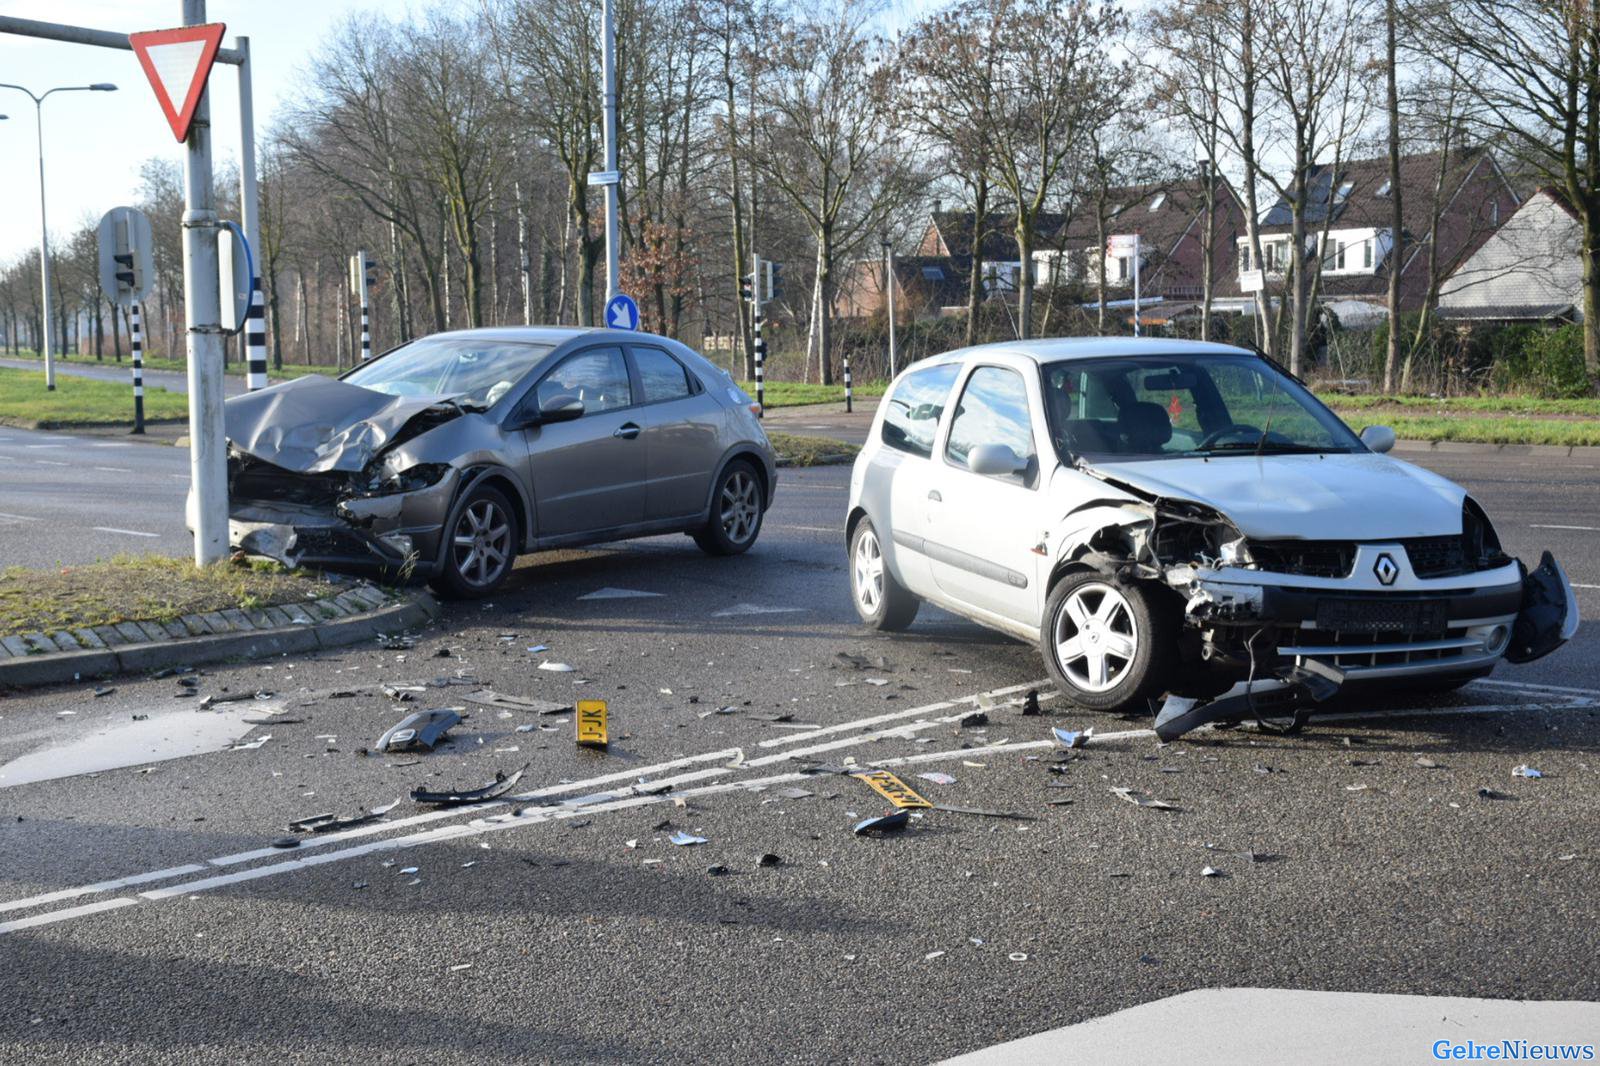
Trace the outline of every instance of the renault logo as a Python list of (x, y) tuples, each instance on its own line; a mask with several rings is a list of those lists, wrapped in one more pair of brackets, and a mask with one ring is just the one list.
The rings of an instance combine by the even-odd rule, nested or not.
[(1399, 574), (1399, 569), (1395, 561), (1389, 553), (1385, 552), (1379, 555), (1374, 565), (1373, 570), (1381, 584), (1387, 586), (1392, 585), (1396, 580)]

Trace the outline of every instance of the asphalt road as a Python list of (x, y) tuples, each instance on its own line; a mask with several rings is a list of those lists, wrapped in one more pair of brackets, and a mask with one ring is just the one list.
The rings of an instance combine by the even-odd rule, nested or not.
[[(90, 378), (127, 384), (131, 387), (131, 363), (109, 360), (102, 363), (71, 363), (58, 361), (55, 366), (55, 374)], [(187, 376), (181, 372), (144, 368), (143, 381), (148, 387), (159, 387), (175, 393), (187, 394)], [(0, 358), (0, 367), (42, 371), (42, 360), (28, 359)], [(239, 374), (230, 373), (224, 376), (224, 391), (229, 397), (245, 392), (244, 378)]]
[[(1159, 747), (1140, 722), (1072, 711), (1054, 701), (1032, 649), (931, 609), (904, 636), (868, 636), (847, 604), (842, 530), (847, 470), (785, 471), (760, 544), (743, 558), (708, 559), (683, 536), (527, 559), (493, 603), (456, 605), (408, 651), (367, 646), (318, 657), (206, 669), (200, 693), (270, 691), (272, 697), (199, 713), (171, 679), (124, 680), (98, 699), (83, 685), (12, 696), (0, 703), (1, 1062), (922, 1062), (1197, 988), (1246, 985), (1494, 997), (1600, 999), (1594, 900), (1600, 884), (1600, 682), (1600, 472), (1577, 463), (1452, 457), (1428, 462), (1480, 494), (1511, 550), (1531, 560), (1549, 544), (1581, 585), (1585, 625), (1572, 646), (1432, 704), (1361, 697), (1299, 737), (1231, 730)], [(0, 551), (35, 541), (44, 522), (64, 554), (96, 524), (148, 528), (169, 497), (145, 499), (147, 478), (82, 487), (73, 509), (36, 488), (21, 496), (7, 473), (0, 512), (40, 506), (35, 522), (0, 527)], [(898, 837), (853, 837), (849, 826), (888, 807), (853, 777), (800, 774), (807, 763), (887, 761), (935, 803), (1030, 814), (1028, 821), (929, 810)], [(571, 716), (500, 710), (465, 700), (480, 685), (523, 698), (609, 700), (613, 743), (605, 753), (576, 748)], [(421, 757), (367, 754), (374, 739), (408, 710), (455, 705), (471, 716), (447, 747)], [(434, 814), (405, 798), (412, 787), (476, 787), (527, 764), (516, 804)], [(387, 821), (279, 851), (267, 846), (293, 819), (399, 799)], [(1067, 763), (1047, 744), (1051, 724), (1103, 734)], [(181, 451), (133, 445), (105, 463), (151, 471)], [(545, 806), (643, 782), (672, 781), (672, 791)], [(962, 728), (954, 719), (987, 692), (999, 703), (986, 726)], [(5, 430), (4, 470), (24, 469), (30, 438)], [(1109, 790), (1130, 787), (1174, 803), (1174, 812), (1133, 806)], [(1025, 717), (1009, 702), (1038, 687), (1048, 718)], [(380, 684), (421, 684), (398, 704)], [(149, 547), (184, 550), (167, 531)], [(674, 846), (679, 829), (706, 843)]]

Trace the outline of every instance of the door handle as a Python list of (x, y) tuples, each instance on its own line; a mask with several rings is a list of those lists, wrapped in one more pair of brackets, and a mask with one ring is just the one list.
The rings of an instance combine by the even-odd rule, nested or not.
[(640, 427), (636, 424), (630, 422), (624, 424), (614, 431), (612, 435), (615, 438), (631, 440), (636, 438), (641, 432)]
[(928, 491), (928, 500), (936, 502), (942, 502), (942, 494), (936, 489)]

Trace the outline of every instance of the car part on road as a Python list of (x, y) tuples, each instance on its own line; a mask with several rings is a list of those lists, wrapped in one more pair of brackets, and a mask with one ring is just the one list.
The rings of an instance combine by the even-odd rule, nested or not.
[(853, 835), (860, 836), (877, 833), (894, 832), (904, 830), (909, 824), (910, 811), (902, 809), (886, 815), (868, 818), (858, 822), (852, 828)]
[(576, 742), (581, 747), (603, 750), (607, 748), (609, 743), (608, 722), (608, 706), (605, 700), (594, 699), (577, 701), (575, 718)]
[(670, 842), (677, 846), (692, 846), (707, 843), (709, 839), (680, 830), (674, 832), (669, 838)]
[(1080, 748), (1085, 746), (1094, 733), (1093, 727), (1080, 731), (1072, 731), (1057, 727), (1053, 727), (1052, 732), (1057, 742), (1067, 749)]
[(374, 750), (380, 752), (424, 749), (432, 750), (449, 729), (463, 721), (458, 713), (448, 708), (440, 708), (416, 712), (408, 716), (385, 732), (374, 745)]
[(466, 701), (502, 709), (521, 711), (542, 715), (565, 713), (573, 711), (573, 704), (512, 696), (500, 693), (490, 689), (482, 689), (460, 697)]
[(1179, 811), (1180, 808), (1166, 801), (1152, 797), (1142, 792), (1126, 787), (1113, 787), (1109, 790), (1115, 795), (1141, 808), (1166, 811)]
[(418, 788), (411, 791), (411, 797), (416, 803), (443, 806), (471, 804), (494, 799), (510, 791), (520, 779), (531, 764), (525, 763), (523, 767), (508, 775), (497, 771), (494, 781), (475, 789), (438, 792)]
[(378, 820), (396, 807), (402, 801), (398, 798), (390, 803), (348, 816), (340, 817), (330, 813), (321, 814), (300, 819), (290, 823), (287, 827), (291, 832), (307, 832), (317, 834), (350, 828)]
[(888, 770), (878, 770), (869, 772), (855, 773), (856, 777), (893, 804), (898, 809), (930, 808), (934, 805), (908, 786), (899, 778)]
[[(1275, 677), (1256, 681), (1241, 681), (1216, 698), (1208, 699), (1169, 695), (1161, 706), (1154, 725), (1157, 737), (1163, 742), (1171, 742), (1203, 724), (1223, 722), (1236, 723), (1252, 716), (1264, 730), (1272, 732), (1296, 732), (1307, 723), (1309, 705), (1326, 701), (1338, 692), (1344, 680), (1343, 672), (1317, 660), (1307, 659), (1299, 665), (1278, 670)], [(1289, 722), (1283, 726), (1272, 725), (1262, 712), (1286, 708), (1292, 714)]]
[(1533, 779), (1543, 778), (1544, 774), (1540, 770), (1530, 767), (1525, 764), (1520, 764), (1512, 770), (1512, 776)]

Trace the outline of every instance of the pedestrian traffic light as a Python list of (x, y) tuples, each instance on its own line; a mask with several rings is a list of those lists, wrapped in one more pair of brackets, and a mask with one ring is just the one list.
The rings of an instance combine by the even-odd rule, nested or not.
[(746, 302), (752, 302), (754, 298), (754, 291), (753, 282), (754, 276), (753, 272), (741, 278), (740, 289), (741, 299)]
[(769, 261), (766, 264), (766, 280), (767, 300), (777, 300), (782, 296), (783, 290), (781, 264)]

